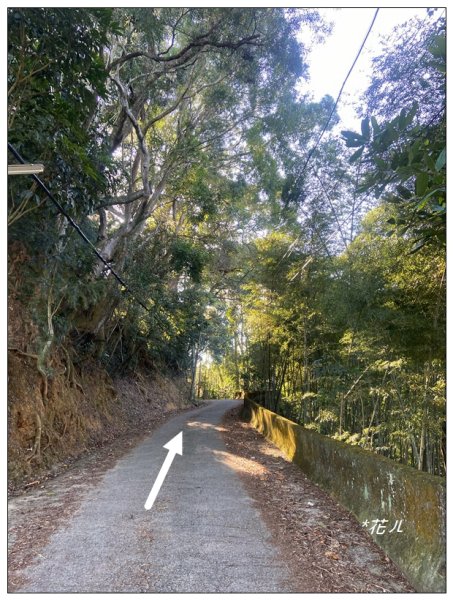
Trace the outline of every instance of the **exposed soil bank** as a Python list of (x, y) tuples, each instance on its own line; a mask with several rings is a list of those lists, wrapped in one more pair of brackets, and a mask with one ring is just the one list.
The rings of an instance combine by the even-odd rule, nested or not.
[(147, 430), (160, 416), (185, 406), (188, 393), (184, 380), (157, 373), (143, 371), (113, 380), (101, 366), (93, 362), (84, 363), (83, 367), (76, 369), (62, 354), (52, 357), (52, 373), (45, 383), (33, 356), (28, 356), (22, 351), (9, 351), (8, 370), (8, 459), (9, 491), (13, 493), (38, 484), (46, 477), (51, 477), (64, 470), (77, 458), (121, 436)]

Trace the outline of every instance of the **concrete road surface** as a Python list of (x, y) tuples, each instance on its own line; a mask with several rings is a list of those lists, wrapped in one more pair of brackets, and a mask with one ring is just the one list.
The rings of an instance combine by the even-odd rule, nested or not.
[[(269, 533), (235, 471), (225, 461), (227, 449), (222, 440), (219, 427), (224, 412), (236, 405), (238, 401), (222, 400), (177, 416), (168, 421), (119, 461), (90, 492), (66, 526), (53, 535), (39, 558), (24, 573), (28, 582), (17, 591), (29, 592), (289, 592), (290, 575), (271, 542)], [(153, 508), (149, 511), (144, 510), (144, 504), (167, 453), (162, 446), (183, 430), (183, 456), (176, 456)]]

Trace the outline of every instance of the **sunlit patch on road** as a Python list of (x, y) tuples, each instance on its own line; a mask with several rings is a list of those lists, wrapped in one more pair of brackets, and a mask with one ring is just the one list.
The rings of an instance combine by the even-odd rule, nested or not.
[(230, 452), (217, 450), (213, 450), (213, 453), (218, 460), (235, 471), (254, 476), (263, 476), (268, 473), (268, 469), (262, 465), (257, 461), (242, 457)]
[(187, 426), (190, 427), (201, 429), (212, 429), (217, 431), (222, 432), (226, 431), (225, 428), (219, 425), (214, 425), (209, 423), (197, 421), (192, 421), (187, 423)]

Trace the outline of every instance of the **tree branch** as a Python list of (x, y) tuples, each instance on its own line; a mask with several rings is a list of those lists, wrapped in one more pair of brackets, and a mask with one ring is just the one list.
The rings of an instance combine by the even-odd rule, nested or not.
[(97, 206), (94, 211), (112, 206), (129, 204), (136, 201), (146, 195), (144, 189), (137, 191), (133, 192), (125, 196), (121, 196), (117, 198), (111, 198)]
[[(211, 34), (212, 30), (206, 34), (197, 37), (185, 47), (175, 54), (170, 56), (158, 55), (143, 51), (136, 51), (125, 55), (113, 61), (109, 67), (110, 71), (135, 58), (147, 58), (152, 61), (158, 63), (169, 63), (173, 61), (177, 62), (180, 58), (185, 58), (188, 53), (195, 49), (200, 49), (208, 46), (216, 48), (223, 48), (236, 50), (245, 45), (258, 45), (257, 40), (261, 37), (260, 34), (251, 35), (236, 42), (230, 41), (219, 41), (204, 39)], [(188, 56), (192, 59), (193, 52)]]
[(141, 168), (142, 180), (144, 191), (144, 195), (149, 196), (151, 192), (149, 186), (149, 170), (150, 160), (149, 153), (144, 134), (136, 118), (133, 114), (129, 106), (127, 93), (122, 84), (117, 78), (111, 76), (112, 81), (117, 85), (120, 92), (120, 98), (123, 108), (133, 127), (138, 137), (140, 149), (142, 154), (141, 161)]

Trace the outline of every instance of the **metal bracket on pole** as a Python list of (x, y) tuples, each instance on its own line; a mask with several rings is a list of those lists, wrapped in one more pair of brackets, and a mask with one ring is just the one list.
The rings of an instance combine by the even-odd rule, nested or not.
[(18, 165), (8, 165), (8, 175), (32, 175), (44, 172), (44, 164), (20, 164)]

